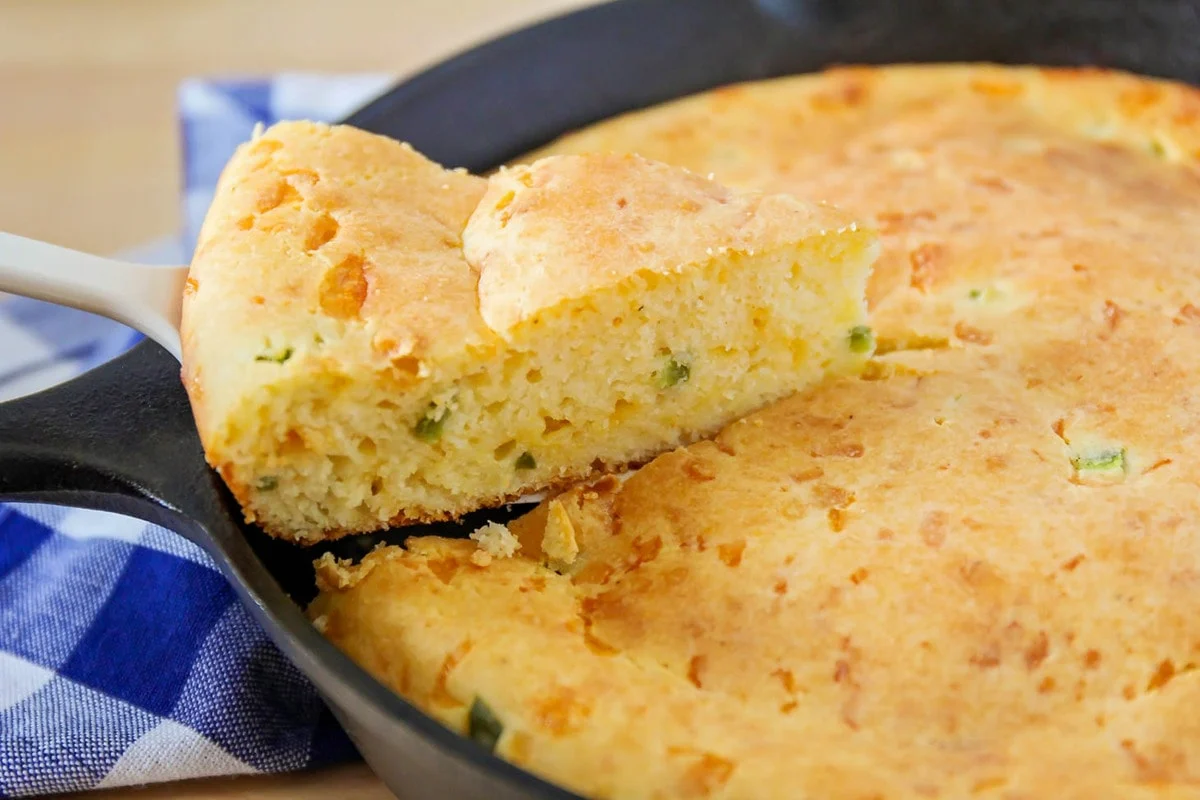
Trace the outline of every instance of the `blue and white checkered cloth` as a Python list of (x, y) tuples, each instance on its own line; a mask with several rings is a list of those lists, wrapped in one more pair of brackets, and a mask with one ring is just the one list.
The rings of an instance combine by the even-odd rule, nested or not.
[[(0, 798), (217, 775), (288, 771), (354, 757), (351, 746), (304, 677), (282, 657), (240, 605), (213, 563), (199, 548), (165, 529), (117, 515), (55, 507), (0, 504)], [(186, 226), (181, 236), (124, 256), (150, 263), (184, 263), (224, 162), (257, 124), (286, 119), (336, 120), (382, 91), (389, 78), (375, 75), (341, 77), (288, 75), (262, 81), (190, 81), (179, 90), (186, 174)], [(24, 299), (0, 296), (0, 400), (19, 396), (73, 376), (120, 353), (142, 338), (127, 328), (93, 316)]]

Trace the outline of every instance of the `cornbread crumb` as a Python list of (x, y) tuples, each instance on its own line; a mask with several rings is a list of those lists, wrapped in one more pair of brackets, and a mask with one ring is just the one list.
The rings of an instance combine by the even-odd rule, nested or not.
[(567, 511), (560, 500), (554, 499), (548, 502), (547, 518), (542, 540), (542, 551), (549, 561), (552, 567), (561, 568), (573, 564), (579, 552), (575, 531)]
[(343, 590), (351, 588), (371, 570), (376, 562), (365, 563), (358, 567), (349, 559), (339, 559), (331, 553), (326, 552), (314, 564), (316, 581), (319, 591), (326, 591)]
[(511, 558), (521, 547), (520, 543), (505, 525), (499, 523), (491, 522), (470, 533), (469, 538), (477, 543), (478, 547), (476, 553), (486, 557), (478, 560), (473, 556), (471, 560), (479, 566), (487, 566), (492, 558)]

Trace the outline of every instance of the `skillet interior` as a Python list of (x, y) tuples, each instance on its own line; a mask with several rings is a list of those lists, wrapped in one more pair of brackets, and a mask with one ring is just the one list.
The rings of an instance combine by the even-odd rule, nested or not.
[[(1099, 64), (1200, 83), (1200, 8), (1193, 2), (1103, 0), (982, 4), (966, 1), (814, 0), (622, 0), (544, 23), (472, 50), (401, 85), (347, 120), (354, 125), (400, 138), (448, 165), (486, 171), (569, 130), (614, 114), (729, 82), (808, 71), (830, 63), (983, 60), (1005, 63)], [(123, 511), (174, 527), (211, 550), (274, 639), (320, 686), (377, 771), (401, 797), (570, 797), (484, 754), (382, 688), (315, 634), (287, 598), (303, 604), (313, 593), (312, 559), (328, 548), (341, 556), (359, 556), (382, 538), (397, 543), (410, 533), (460, 535), (488, 519), (506, 519), (516, 511), (483, 512), (459, 525), (438, 525), (346, 540), (311, 550), (276, 541), (241, 523), (235, 504), (204, 463), (174, 362), (154, 345), (143, 344), (124, 357), (60, 388), (0, 407), (0, 496)]]

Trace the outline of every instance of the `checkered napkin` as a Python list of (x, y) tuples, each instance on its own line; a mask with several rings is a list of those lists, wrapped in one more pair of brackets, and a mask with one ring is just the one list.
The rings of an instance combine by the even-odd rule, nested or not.
[[(164, 529), (118, 515), (54, 507), (0, 504), (0, 798), (216, 775), (287, 771), (353, 757), (353, 749), (304, 677), (282, 657), (241, 606), (211, 560), (195, 545)], [(186, 225), (183, 235), (123, 256), (152, 263), (184, 263), (222, 166), (257, 123), (293, 118), (336, 120), (386, 88), (387, 77), (374, 75), (341, 77), (287, 75), (267, 81), (191, 81), (181, 87), (179, 97), (185, 145)], [(93, 316), (24, 299), (0, 296), (0, 400), (19, 396), (73, 376), (124, 351), (142, 338), (127, 328)]]

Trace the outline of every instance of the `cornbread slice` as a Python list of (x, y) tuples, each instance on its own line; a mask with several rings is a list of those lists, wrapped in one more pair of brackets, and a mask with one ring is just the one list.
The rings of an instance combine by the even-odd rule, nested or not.
[(502, 171), (488, 180), (441, 168), (404, 144), (346, 127), (285, 122), (241, 147), (225, 170), (201, 233), (183, 307), (184, 378), (208, 459), (229, 485), (250, 519), (275, 535), (302, 541), (451, 516), (630, 462), (711, 433), (728, 421), (825, 376), (858, 370), (873, 344), (865, 322), (864, 288), (876, 248), (875, 237), (842, 213), (785, 196), (733, 191), (679, 168), (624, 155), (562, 156)]

